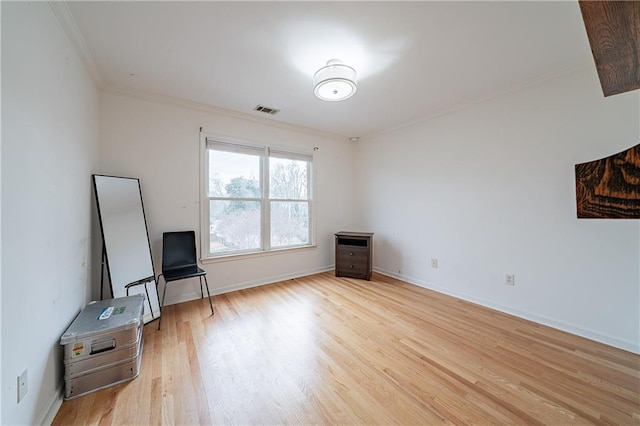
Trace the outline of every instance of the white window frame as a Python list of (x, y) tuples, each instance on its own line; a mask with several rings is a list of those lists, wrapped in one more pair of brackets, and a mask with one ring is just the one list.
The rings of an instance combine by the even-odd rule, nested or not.
[[(316, 247), (314, 204), (314, 162), (313, 153), (293, 148), (262, 144), (216, 134), (200, 132), (200, 243), (201, 262), (222, 261), (242, 257), (249, 257), (276, 254), (296, 250), (303, 250)], [(261, 200), (261, 247), (256, 249), (211, 255), (209, 250), (210, 236), (210, 200), (217, 197), (209, 197), (208, 192), (209, 167), (208, 152), (209, 146), (217, 146), (226, 151), (260, 155)], [(271, 248), (270, 243), (270, 204), (274, 201), (304, 201), (308, 202), (309, 222), (309, 242), (306, 244)], [(269, 157), (305, 160), (309, 162), (307, 174), (308, 184), (308, 200), (271, 199), (269, 195)]]

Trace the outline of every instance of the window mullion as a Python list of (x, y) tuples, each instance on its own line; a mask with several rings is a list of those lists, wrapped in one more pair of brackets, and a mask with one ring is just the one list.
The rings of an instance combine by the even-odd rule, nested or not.
[(209, 151), (206, 146), (206, 138), (200, 133), (199, 153), (200, 159), (200, 218), (200, 257), (203, 258), (211, 256), (210, 243), (210, 212), (209, 189)]
[(271, 246), (270, 235), (271, 232), (270, 227), (271, 206), (269, 198), (270, 191), (269, 184), (269, 156), (268, 147), (265, 147), (264, 153), (261, 164), (262, 170), (261, 177), (262, 175), (262, 185), (263, 189), (262, 194), (262, 232), (263, 250), (270, 250)]
[(308, 161), (306, 170), (307, 186), (307, 205), (309, 217), (308, 218), (309, 222), (308, 223), (309, 225), (307, 230), (308, 234), (308, 242), (311, 244), (315, 244), (314, 238), (315, 234), (315, 218), (313, 217), (314, 211), (312, 204), (312, 200), (314, 199), (315, 195), (313, 189), (315, 179), (314, 179), (312, 175), (313, 171), (312, 167), (312, 161)]

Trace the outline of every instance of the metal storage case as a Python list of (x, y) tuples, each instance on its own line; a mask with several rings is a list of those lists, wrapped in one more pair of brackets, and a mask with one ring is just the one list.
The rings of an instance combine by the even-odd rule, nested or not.
[(139, 373), (143, 344), (143, 294), (94, 302), (85, 306), (62, 336), (60, 342), (64, 346), (65, 386), (65, 400), (72, 399), (91, 392), (136, 378)]

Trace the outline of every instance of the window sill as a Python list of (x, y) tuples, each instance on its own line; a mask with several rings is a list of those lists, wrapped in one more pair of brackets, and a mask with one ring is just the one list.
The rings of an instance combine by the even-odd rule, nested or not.
[(222, 255), (214, 257), (203, 258), (199, 260), (203, 264), (208, 264), (224, 262), (243, 260), (268, 256), (280, 255), (285, 254), (316, 249), (317, 245), (313, 244), (314, 245), (307, 245), (298, 247), (294, 247), (278, 249), (274, 249), (267, 251), (252, 252), (248, 253), (236, 254)]

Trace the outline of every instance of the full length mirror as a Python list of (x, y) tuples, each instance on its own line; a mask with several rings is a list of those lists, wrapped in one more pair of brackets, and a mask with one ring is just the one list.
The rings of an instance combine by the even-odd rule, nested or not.
[(112, 297), (116, 298), (136, 294), (145, 295), (144, 323), (160, 317), (160, 311), (153, 265), (139, 180), (135, 178), (93, 175), (93, 179), (103, 239), (103, 264), (106, 268)]

